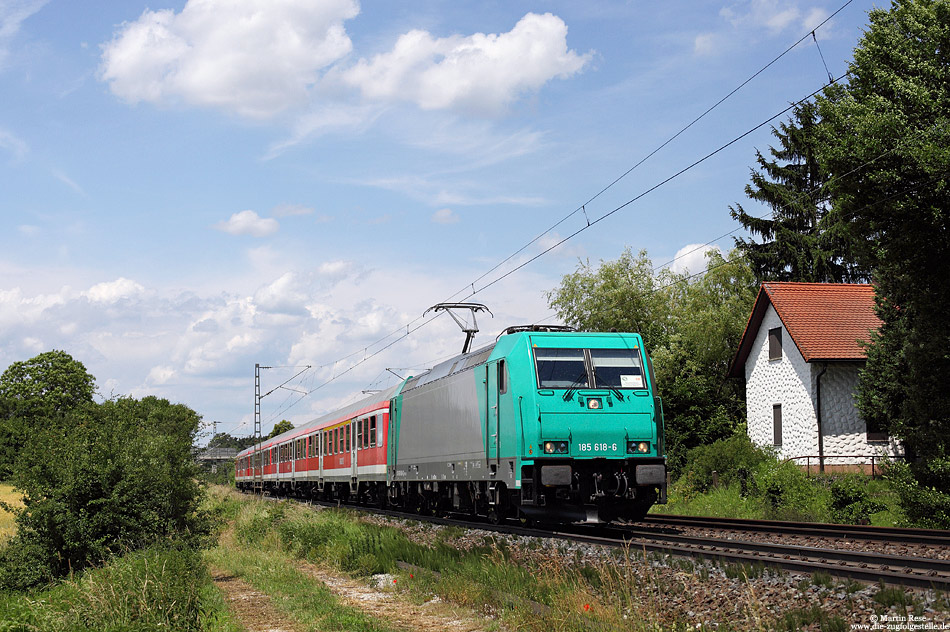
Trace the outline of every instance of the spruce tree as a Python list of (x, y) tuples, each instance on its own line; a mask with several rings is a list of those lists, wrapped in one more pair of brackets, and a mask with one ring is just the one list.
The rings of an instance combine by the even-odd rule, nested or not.
[(847, 242), (841, 230), (826, 219), (830, 208), (825, 187), (830, 178), (819, 162), (818, 113), (815, 103), (805, 103), (796, 106), (790, 119), (771, 131), (778, 140), (778, 147), (770, 147), (771, 160), (756, 150), (756, 160), (759, 170), (751, 170), (751, 184), (746, 185), (745, 192), (748, 197), (769, 207), (772, 211), (770, 216), (760, 217), (747, 211), (739, 204), (730, 207), (730, 214), (752, 234), (759, 236), (760, 240), (736, 238), (736, 247), (747, 258), (758, 281), (856, 282), (865, 280), (867, 275), (852, 262)]

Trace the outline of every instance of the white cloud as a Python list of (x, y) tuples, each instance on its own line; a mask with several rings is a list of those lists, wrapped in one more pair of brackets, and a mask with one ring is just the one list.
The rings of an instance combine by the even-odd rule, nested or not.
[(153, 367), (146, 378), (149, 383), (157, 385), (162, 385), (168, 383), (176, 374), (175, 370), (171, 366), (163, 365)]
[(28, 145), (12, 133), (0, 128), (0, 148), (12, 154), (14, 160), (22, 160), (24, 156), (28, 153)]
[(413, 30), (399, 37), (392, 51), (374, 56), (371, 60), (363, 59), (344, 73), (344, 81), (359, 89), (366, 98), (387, 101), (409, 101), (426, 110), (456, 109), (497, 115), (521, 94), (537, 90), (553, 78), (567, 78), (582, 70), (592, 57), (591, 53), (581, 55), (566, 47), (567, 26), (560, 18), (549, 13), (542, 15), (528, 13), (508, 33), (459, 35), (437, 39), (424, 30)]
[[(824, 10), (813, 8), (804, 11), (797, 2), (790, 2), (786, 0), (744, 0), (720, 9), (720, 15), (731, 23), (734, 27), (741, 28), (747, 27), (760, 28), (764, 27), (774, 34), (781, 32), (790, 27), (796, 27), (809, 30), (815, 27), (828, 14)], [(824, 14), (821, 19), (814, 21), (815, 17)]]
[(292, 272), (287, 272), (275, 281), (260, 289), (255, 293), (254, 302), (260, 310), (268, 313), (304, 316), (308, 314), (306, 306), (308, 300), (307, 283)]
[[(47, 4), (48, 0), (2, 0), (0, 4), (0, 67), (2, 67), (9, 53), (9, 45), (18, 33), (23, 22)], [(2, 142), (2, 135), (0, 135), (0, 142)]]
[(275, 233), (279, 228), (279, 224), (276, 219), (270, 218), (261, 218), (254, 210), (245, 210), (234, 214), (226, 221), (220, 222), (214, 226), (214, 228), (232, 235), (248, 235), (256, 237), (262, 237)]
[(104, 282), (95, 285), (82, 294), (93, 302), (106, 303), (113, 303), (125, 298), (130, 298), (139, 295), (144, 292), (145, 288), (134, 281), (121, 277), (113, 282)]
[(444, 208), (435, 212), (431, 217), (431, 222), (444, 225), (458, 223), (459, 217), (449, 208)]
[[(701, 56), (709, 56), (718, 54), (728, 49), (734, 49), (750, 38), (756, 38), (761, 31), (767, 35), (774, 36), (793, 28), (805, 33), (814, 29), (830, 15), (825, 9), (816, 7), (803, 9), (798, 1), (774, 0), (740, 0), (720, 9), (719, 15), (730, 24), (725, 31), (709, 32), (698, 34), (694, 39), (694, 53)], [(831, 24), (829, 23), (816, 34), (821, 39), (829, 36)]]
[(360, 13), (356, 0), (247, 0), (240, 2), (225, 0), (189, 0), (179, 14), (171, 10), (145, 11), (136, 21), (123, 24), (112, 40), (103, 46), (100, 78), (107, 82), (115, 95), (131, 103), (144, 101), (157, 104), (182, 103), (218, 108), (254, 118), (270, 117), (290, 107), (307, 103), (310, 92), (328, 67), (349, 54), (352, 44), (342, 24)]
[(706, 253), (713, 250), (721, 253), (721, 249), (717, 246), (713, 245), (695, 244), (688, 244), (677, 251), (669, 267), (672, 272), (694, 274), (701, 273), (705, 271), (708, 265), (708, 258)]
[(705, 56), (714, 55), (719, 51), (723, 43), (720, 35), (716, 33), (703, 33), (696, 36), (694, 40), (694, 53), (698, 55)]

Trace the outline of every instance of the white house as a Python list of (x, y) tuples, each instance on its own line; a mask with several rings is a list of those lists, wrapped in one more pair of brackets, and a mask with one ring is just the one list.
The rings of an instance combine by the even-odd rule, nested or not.
[(863, 344), (881, 324), (873, 310), (874, 298), (872, 285), (771, 282), (762, 284), (730, 371), (730, 377), (745, 377), (746, 388), (748, 434), (756, 445), (774, 446), (781, 458), (795, 459), (802, 467), (832, 469), (859, 466), (869, 470), (884, 456), (901, 454), (900, 446), (879, 429), (869, 428), (858, 413), (855, 402), (859, 372), (866, 360)]

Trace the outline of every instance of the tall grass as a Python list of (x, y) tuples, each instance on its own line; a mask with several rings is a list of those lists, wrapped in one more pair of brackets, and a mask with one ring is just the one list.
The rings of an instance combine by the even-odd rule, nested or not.
[[(598, 630), (625, 632), (666, 628), (673, 616), (663, 610), (661, 593), (671, 587), (663, 586), (637, 552), (618, 553), (618, 562), (578, 568), (569, 565), (560, 554), (539, 565), (524, 565), (513, 558), (504, 543), (487, 538), (484, 544), (463, 550), (437, 536), (422, 542), (414, 541), (398, 528), (369, 523), (347, 510), (325, 509), (317, 511), (290, 504), (247, 500), (235, 517), (232, 534), (234, 542), (212, 551), (208, 560), (250, 580), (259, 590), (294, 601), (298, 614), (307, 609), (299, 585), (306, 580), (294, 574), (292, 559), (303, 559), (357, 576), (390, 573), (396, 581), (390, 587), (421, 603), (436, 594), (442, 599), (498, 618), (507, 628), (534, 632)], [(320, 593), (317, 603), (325, 603), (329, 598)], [(327, 613), (311, 615), (316, 622)]]
[(126, 632), (158, 630), (179, 630), (185, 632), (236, 632), (241, 629), (231, 618), (220, 594), (213, 585), (199, 553), (189, 548), (172, 544), (163, 544), (130, 553), (105, 565), (64, 581), (51, 589), (27, 594), (0, 593), (0, 631), (77, 632), (81, 631)]

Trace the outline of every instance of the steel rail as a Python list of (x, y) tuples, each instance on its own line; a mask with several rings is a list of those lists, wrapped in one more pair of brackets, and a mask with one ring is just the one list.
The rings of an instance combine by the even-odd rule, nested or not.
[(832, 523), (806, 523), (786, 521), (739, 519), (730, 519), (662, 514), (649, 514), (641, 524), (664, 526), (676, 526), (777, 533), (792, 535), (847, 538), (858, 540), (889, 541), (905, 544), (910, 543), (950, 547), (950, 531), (933, 529), (905, 528), (836, 524)]
[[(649, 552), (730, 563), (746, 563), (808, 574), (823, 572), (835, 577), (870, 583), (881, 583), (894, 586), (950, 591), (950, 560), (858, 552), (824, 548), (682, 535), (668, 530), (592, 525), (564, 526), (555, 530), (531, 528), (510, 524), (493, 525), (464, 519), (432, 516), (362, 505), (348, 504), (337, 501), (304, 500), (287, 498), (308, 504), (336, 508), (345, 508), (397, 518), (414, 520), (449, 526), (531, 537), (550, 538)], [(732, 528), (706, 524), (711, 528)]]

